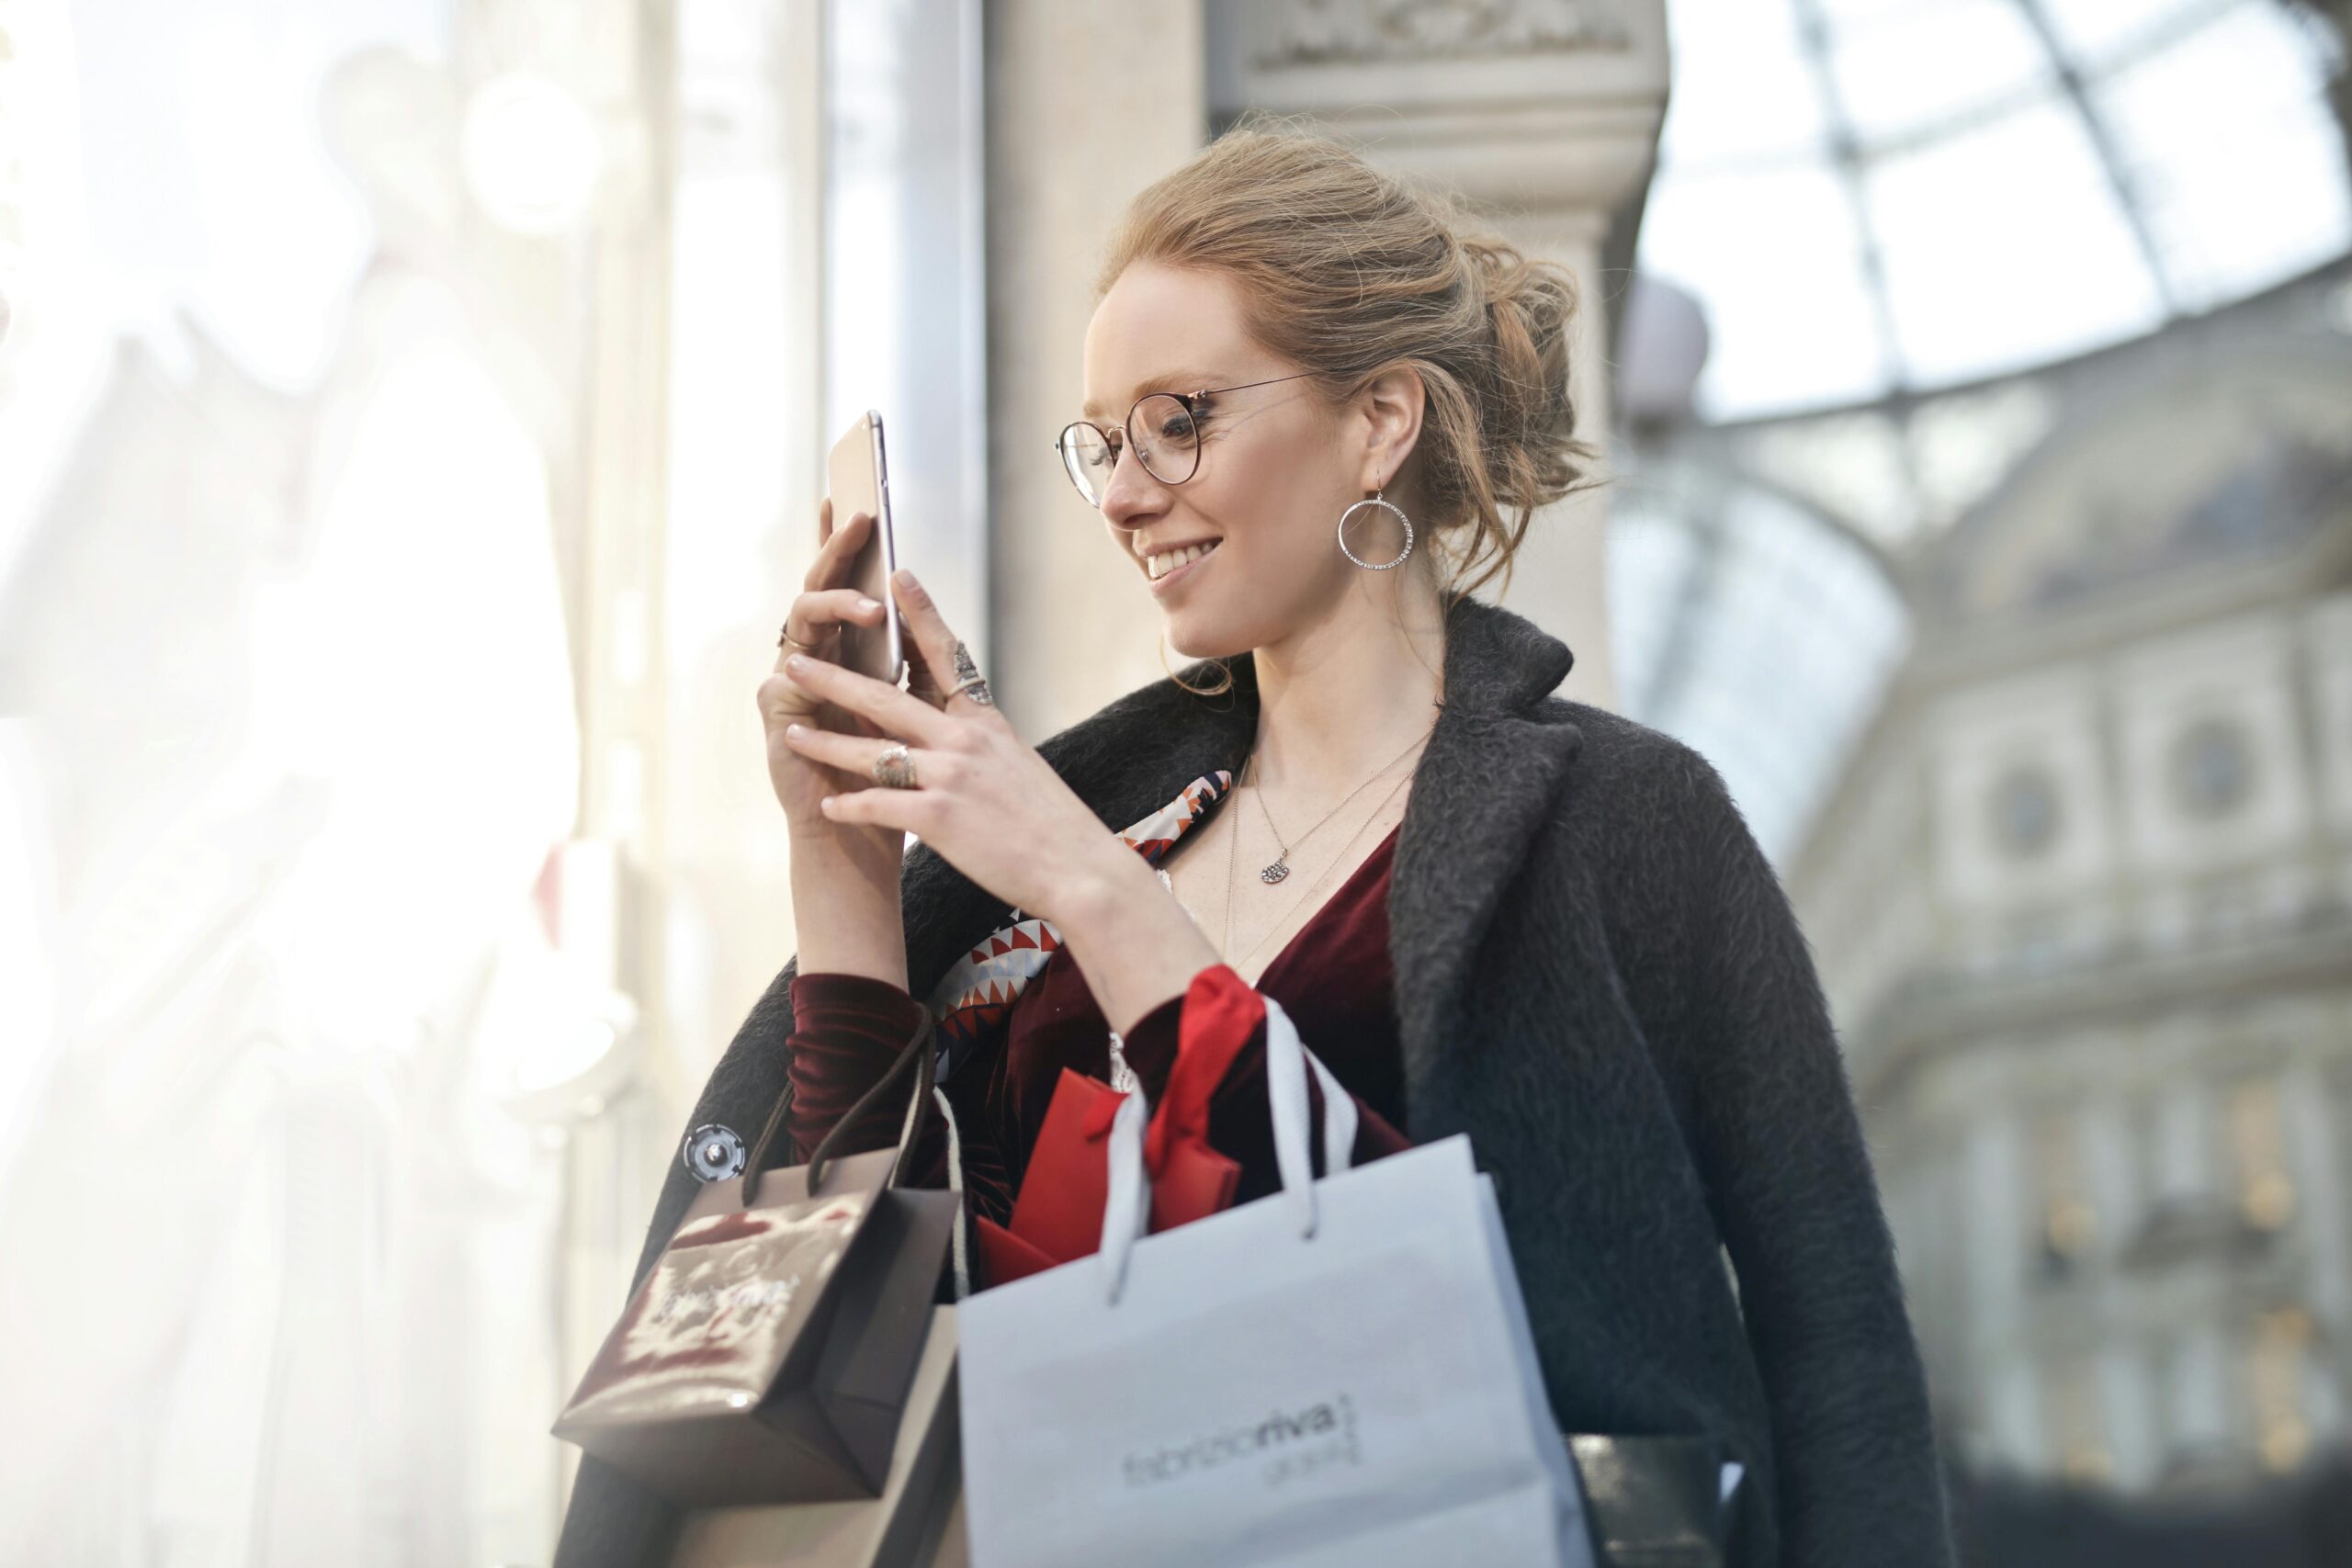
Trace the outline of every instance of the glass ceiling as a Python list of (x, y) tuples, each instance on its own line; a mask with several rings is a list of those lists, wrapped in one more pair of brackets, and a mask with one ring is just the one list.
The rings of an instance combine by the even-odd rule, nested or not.
[(1674, 93), (1641, 238), (1639, 265), (1695, 293), (1708, 314), (1713, 347), (1698, 397), (1702, 418), (1726, 422), (1936, 389), (2061, 358), (2144, 333), (2298, 275), (2352, 247), (2352, 196), (2342, 138), (2324, 96), (2333, 34), (2278, 0), (1671, 0)]
[(1716, 765), (1767, 856), (1779, 863), (1797, 847), (1828, 784), (1875, 707), (1909, 644), (1909, 619), (1895, 588), (1868, 545), (1781, 494), (1708, 464), (1645, 464), (1613, 498), (1606, 561), (1620, 709), (1690, 744)]

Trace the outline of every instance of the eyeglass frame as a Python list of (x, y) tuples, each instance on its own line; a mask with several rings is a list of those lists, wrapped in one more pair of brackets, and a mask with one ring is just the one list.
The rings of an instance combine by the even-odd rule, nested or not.
[[(1111, 473), (1114, 477), (1125, 450), (1138, 447), (1129, 428), (1135, 413), (1143, 402), (1160, 396), (1177, 400), (1192, 418), (1198, 420), (1204, 412), (1194, 406), (1196, 400), (1231, 391), (1248, 389), (1310, 377), (1318, 373), (1310, 371), (1254, 382), (1182, 392), (1163, 389), (1146, 392), (1136, 399), (1119, 425), (1123, 441), (1120, 450), (1114, 455)], [(1067, 476), (1084, 500), (1085, 492), (1071, 467), (1064, 445), (1070, 432), (1081, 426), (1093, 430), (1108, 447), (1110, 432), (1092, 420), (1077, 419), (1065, 425), (1052, 445)], [(1183, 484), (1197, 474), (1201, 446), (1196, 434), (1193, 446), (1194, 457), (1193, 468), (1182, 479), (1168, 480), (1151, 470), (1138, 450), (1138, 462), (1156, 481), (1170, 486)], [(1102, 502), (1090, 500), (1087, 503), (1100, 511)], [(1106, 479), (1104, 495), (1107, 500), (1108, 482)]]

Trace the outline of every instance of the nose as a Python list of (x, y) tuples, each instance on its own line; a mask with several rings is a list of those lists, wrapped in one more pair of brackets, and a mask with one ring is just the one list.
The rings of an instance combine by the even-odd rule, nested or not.
[(1165, 512), (1168, 488), (1149, 473), (1129, 445), (1123, 445), (1100, 507), (1105, 518), (1114, 528), (1131, 532)]

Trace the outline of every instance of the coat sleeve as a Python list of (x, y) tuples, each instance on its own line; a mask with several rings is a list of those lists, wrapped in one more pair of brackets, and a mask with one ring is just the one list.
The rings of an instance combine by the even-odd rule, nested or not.
[(1693, 752), (1684, 755), (1691, 830), (1681, 845), (1686, 1024), (1695, 1156), (1739, 1284), (1741, 1308), (1770, 1404), (1778, 1490), (1780, 1562), (1814, 1568), (1856, 1568), (1888, 1563), (1945, 1568), (1953, 1562), (1949, 1507), (1924, 1376), (1856, 1106), (1810, 951), (1784, 892), (1715, 771)]

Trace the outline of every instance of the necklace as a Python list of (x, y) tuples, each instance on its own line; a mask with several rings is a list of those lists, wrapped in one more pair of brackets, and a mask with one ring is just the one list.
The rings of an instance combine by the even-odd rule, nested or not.
[[(1278, 883), (1291, 874), (1286, 863), (1292, 847), (1285, 843), (1266, 806), (1261, 792), (1257, 796), (1261, 812), (1277, 840), (1279, 852), (1275, 860), (1261, 869), (1261, 880), (1270, 885)], [(1366, 788), (1428, 738), (1424, 735), (1413, 742), (1344, 798), (1303, 835), (1298, 841), (1302, 844)], [(1255, 757), (1255, 748), (1243, 763), (1242, 773), (1246, 774)], [(1238, 778), (1237, 791), (1241, 784)]]
[[(1227, 964), (1235, 967), (1255, 954), (1288, 919), (1290, 915), (1311, 899), (1329, 878), (1332, 872), (1346, 857), (1346, 844), (1326, 866), (1315, 883), (1303, 892), (1283, 917), (1238, 959), (1227, 959)], [(1219, 944), (1220, 953), (1229, 953), (1233, 906), (1235, 846), (1238, 842), (1238, 830), (1228, 845), (1228, 874), (1224, 927)], [(1409, 773), (1391, 787), (1367, 821), (1376, 818), (1409, 779)], [(1360, 834), (1363, 829), (1361, 824), (1356, 831)]]

